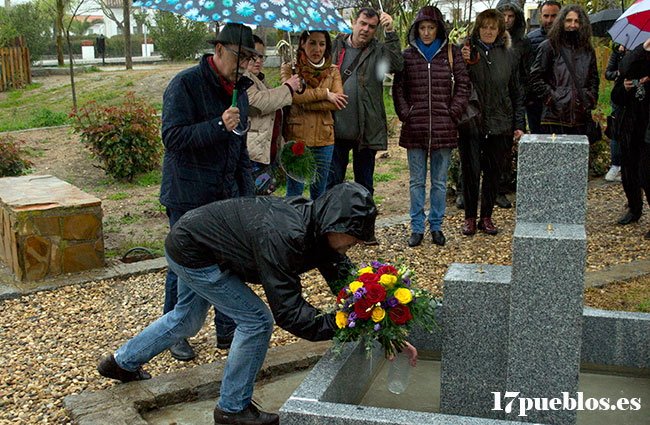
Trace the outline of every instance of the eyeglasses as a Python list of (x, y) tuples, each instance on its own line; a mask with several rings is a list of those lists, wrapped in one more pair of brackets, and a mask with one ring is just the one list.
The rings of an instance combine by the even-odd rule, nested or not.
[(252, 61), (256, 61), (258, 57), (257, 55), (253, 55), (249, 56), (248, 55), (244, 55), (243, 52), (239, 53), (233, 49), (225, 45), (223, 45), (224, 48), (232, 53), (238, 58), (239, 62), (243, 62), (243, 63)]
[(267, 58), (267, 55), (263, 55), (259, 56), (255, 55), (254, 57), (254, 61), (260, 60), (261, 59), (263, 63)]

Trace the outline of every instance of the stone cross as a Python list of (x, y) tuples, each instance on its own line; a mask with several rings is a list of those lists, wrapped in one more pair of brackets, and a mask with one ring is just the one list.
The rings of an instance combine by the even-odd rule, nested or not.
[(506, 413), (504, 398), (497, 407), (494, 393), (516, 392), (520, 398), (561, 398), (566, 391), (575, 399), (578, 388), (583, 314), (583, 297), (587, 246), (585, 223), (589, 145), (586, 136), (525, 135), (519, 144), (516, 223), (513, 240), (512, 267), (504, 266), (468, 264), (452, 264), (445, 277), (443, 293), (443, 318), (445, 329), (442, 346), (440, 413), (530, 422), (561, 424), (576, 424), (576, 410), (529, 410), (523, 418), (517, 407)]

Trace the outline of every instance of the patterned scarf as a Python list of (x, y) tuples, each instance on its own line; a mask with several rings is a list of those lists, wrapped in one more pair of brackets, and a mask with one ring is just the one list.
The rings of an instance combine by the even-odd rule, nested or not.
[(328, 75), (331, 64), (331, 56), (326, 60), (322, 66), (316, 67), (309, 62), (304, 51), (300, 51), (300, 56), (296, 65), (298, 74), (303, 78), (308, 86), (312, 88), (317, 88), (323, 79)]

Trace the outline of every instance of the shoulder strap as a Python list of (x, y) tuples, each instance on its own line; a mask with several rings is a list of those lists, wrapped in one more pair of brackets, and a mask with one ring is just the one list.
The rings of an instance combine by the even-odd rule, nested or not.
[(567, 56), (562, 46), (559, 46), (560, 53), (563, 58), (571, 76), (574, 87), (577, 91), (584, 105), (587, 104), (582, 88), (578, 87), (576, 75), (575, 70), (572, 63)]
[(453, 64), (454, 60), (453, 59), (453, 55), (451, 43), (450, 41), (447, 41), (448, 50), (448, 59), (450, 67), (451, 73), (450, 72), (452, 87), (452, 93), (454, 92), (455, 86), (455, 80)]
[[(346, 80), (351, 76), (357, 65), (358, 64), (361, 57), (365, 51), (365, 48), (359, 52), (352, 62), (345, 70), (341, 71), (342, 83), (343, 84), (345, 84)], [(339, 65), (342, 64), (343, 57), (345, 53), (345, 49), (343, 49), (343, 51), (341, 55)]]

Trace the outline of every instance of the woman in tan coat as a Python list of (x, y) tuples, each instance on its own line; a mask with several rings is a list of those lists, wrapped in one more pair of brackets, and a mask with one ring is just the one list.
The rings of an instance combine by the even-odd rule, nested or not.
[[(304, 31), (299, 38), (296, 69), (298, 75), (304, 79), (306, 87), (303, 94), (293, 93), (293, 101), (287, 121), (286, 140), (302, 142), (312, 150), (316, 159), (316, 179), (310, 185), (310, 198), (315, 201), (325, 190), (334, 146), (334, 125), (332, 111), (344, 108), (347, 103), (346, 96), (343, 92), (341, 77), (338, 68), (331, 64), (331, 38), (326, 31)], [(303, 195), (303, 183), (287, 177), (287, 196)], [(281, 71), (283, 83), (291, 78), (292, 72), (289, 64), (283, 64)]]
[[(252, 164), (257, 195), (268, 195), (274, 190), (273, 178), (277, 154), (283, 143), (281, 132), (282, 126), (282, 108), (291, 105), (293, 92), (300, 88), (300, 80), (298, 76), (294, 75), (278, 87), (272, 87), (266, 79), (263, 72), (264, 56), (260, 56), (249, 62), (248, 68), (244, 75), (251, 79), (253, 84), (247, 91), (250, 106), (249, 115), (251, 122), (251, 128), (247, 135), (247, 147)], [(253, 36), (256, 51), (265, 52), (265, 46), (262, 39), (256, 35)]]

